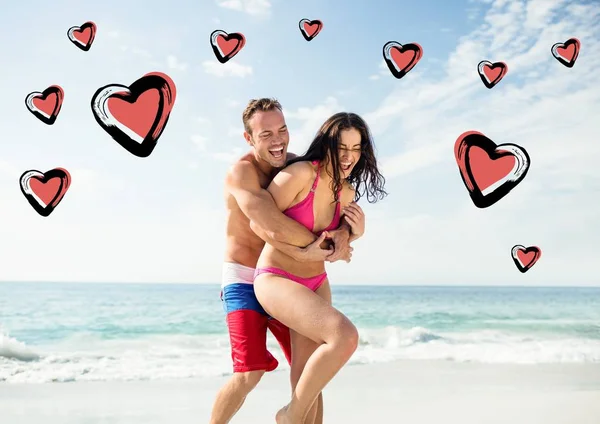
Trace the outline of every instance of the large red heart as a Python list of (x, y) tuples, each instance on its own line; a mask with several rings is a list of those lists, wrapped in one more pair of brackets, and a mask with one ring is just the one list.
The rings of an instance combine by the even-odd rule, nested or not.
[(228, 34), (224, 31), (220, 30), (215, 30), (211, 35), (210, 39), (214, 54), (215, 54), (220, 63), (225, 63), (237, 54), (245, 45), (245, 37), (240, 33), (234, 33)]
[(571, 38), (564, 43), (557, 43), (552, 46), (551, 50), (552, 54), (558, 61), (564, 65), (569, 68), (573, 67), (577, 59), (579, 53), (581, 42), (576, 38)]
[(319, 20), (314, 20), (302, 19), (299, 23), (299, 27), (302, 34), (306, 41), (310, 41), (316, 37), (319, 34), (323, 27), (323, 23)]
[(526, 248), (521, 245), (515, 245), (511, 250), (511, 255), (515, 264), (519, 270), (523, 273), (527, 271), (540, 259), (541, 255), (541, 251), (539, 247), (535, 246), (531, 246)]
[(510, 192), (515, 186), (521, 182), (528, 172), (530, 161), (528, 153), (522, 148), (514, 144), (502, 144), (497, 146), (494, 142), (481, 133), (474, 131), (469, 131), (462, 134), (456, 139), (454, 151), (461, 177), (475, 205), (480, 208), (488, 207), (495, 203)]
[(503, 62), (498, 62), (492, 63), (489, 61), (485, 60), (478, 63), (478, 72), (481, 79), (485, 86), (489, 89), (493, 88), (506, 74), (508, 70), (507, 65)]
[(135, 102), (131, 103), (119, 97), (112, 97), (108, 98), (107, 105), (108, 110), (116, 120), (139, 136), (139, 140), (141, 143), (151, 129), (156, 117), (160, 102), (160, 92), (156, 89), (149, 89), (141, 94)]
[(121, 85), (108, 85), (97, 90), (92, 99), (92, 110), (97, 122), (120, 144), (131, 153), (139, 157), (148, 157), (153, 150), (168, 121), (176, 96), (176, 87), (170, 77), (162, 73), (149, 73), (136, 81), (129, 87)]
[(390, 41), (384, 45), (383, 50), (384, 59), (392, 74), (399, 79), (405, 75), (418, 63), (422, 56), (423, 52), (422, 47), (415, 43), (411, 43), (403, 45), (395, 41)]
[(35, 92), (29, 93), (25, 100), (25, 104), (30, 112), (44, 123), (51, 125), (55, 122), (61, 109), (64, 97), (64, 92), (62, 88), (56, 84), (47, 88), (42, 92)]
[(49, 216), (56, 207), (62, 200), (70, 185), (71, 179), (69, 172), (65, 169), (61, 168), (56, 168), (44, 173), (34, 170), (27, 171), (23, 173), (20, 179), (20, 184), (21, 190), (32, 207), (41, 215), (45, 217)]
[(84, 51), (88, 51), (91, 47), (95, 38), (96, 30), (97, 28), (94, 22), (88, 21), (80, 27), (74, 26), (68, 29), (67, 34), (70, 41), (79, 48)]

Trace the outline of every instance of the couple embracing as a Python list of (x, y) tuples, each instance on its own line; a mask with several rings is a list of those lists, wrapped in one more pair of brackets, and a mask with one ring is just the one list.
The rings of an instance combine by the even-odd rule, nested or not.
[(243, 113), (244, 136), (251, 149), (232, 166), (226, 176), (225, 200), (228, 213), (226, 227), (226, 250), (223, 268), (221, 295), (230, 337), (233, 375), (219, 391), (212, 409), (211, 424), (223, 424), (229, 422), (265, 373), (276, 369), (278, 362), (267, 349), (267, 328), (275, 336), (291, 368), (290, 377), (292, 397), (289, 403), (277, 412), (276, 421), (281, 424), (323, 423), (323, 400), (321, 392), (355, 352), (359, 338), (357, 329), (347, 317), (332, 306), (330, 286), (324, 263), (340, 260), (350, 262), (352, 251), (350, 243), (363, 235), (365, 223), (363, 211), (356, 202), (366, 192), (370, 202), (385, 196), (384, 179), (378, 170), (370, 131), (362, 118), (352, 113), (336, 113), (323, 124), (305, 154), (298, 156), (287, 152), (289, 135), (281, 105), (277, 100), (264, 98), (250, 101)]

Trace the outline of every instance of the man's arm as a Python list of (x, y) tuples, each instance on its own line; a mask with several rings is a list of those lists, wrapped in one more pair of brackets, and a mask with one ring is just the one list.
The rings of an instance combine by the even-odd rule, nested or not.
[(351, 242), (357, 238), (353, 236), (351, 225), (345, 219), (344, 209), (351, 203), (355, 195), (355, 190), (348, 184), (346, 183), (346, 189), (342, 190), (340, 202), (341, 203), (342, 215), (340, 224), (336, 230), (330, 232), (335, 249), (334, 253), (328, 258), (328, 261), (333, 262), (340, 260), (345, 260), (346, 262), (350, 262), (353, 249), (350, 245)]
[(263, 229), (270, 240), (295, 246), (306, 247), (318, 238), (301, 224), (283, 214), (269, 192), (261, 187), (257, 172), (252, 164), (244, 161), (240, 161), (234, 165), (227, 175), (226, 180), (226, 187), (235, 198), (241, 210), (254, 224)]
[(305, 247), (299, 247), (277, 241), (271, 238), (265, 230), (257, 225), (254, 221), (250, 221), (250, 227), (261, 239), (275, 248), (286, 254), (299, 262), (309, 262), (324, 261), (328, 259), (330, 255), (334, 252), (333, 248), (329, 247), (322, 248), (321, 246), (327, 234), (324, 233), (312, 243)]

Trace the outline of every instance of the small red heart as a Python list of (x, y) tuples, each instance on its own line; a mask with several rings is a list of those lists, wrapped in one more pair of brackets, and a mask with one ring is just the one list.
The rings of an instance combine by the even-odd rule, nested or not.
[(523, 273), (529, 270), (540, 259), (541, 255), (541, 251), (539, 247), (535, 246), (525, 247), (521, 245), (515, 245), (511, 250), (511, 255), (515, 264), (519, 270)]
[(32, 190), (36, 195), (44, 204), (46, 206), (50, 205), (52, 201), (58, 193), (61, 185), (61, 179), (57, 177), (52, 178), (45, 182), (38, 176), (31, 177), (30, 186)]
[(569, 61), (572, 59), (575, 54), (576, 49), (574, 44), (571, 44), (566, 47), (558, 47), (557, 50), (558, 54)]
[(217, 42), (219, 46), (219, 47), (225, 56), (230, 55), (237, 47), (239, 43), (238, 40), (234, 39), (227, 40), (223, 35), (219, 35), (217, 38)]
[(319, 25), (317, 24), (312, 24), (304, 23), (304, 28), (308, 35), (312, 37), (317, 31), (319, 29)]
[(92, 32), (91, 28), (86, 28), (82, 30), (76, 30), (73, 32), (73, 36), (84, 45), (88, 43), (90, 40), (92, 36)]
[(211, 35), (210, 40), (213, 51), (220, 63), (225, 63), (237, 54), (244, 46), (246, 41), (242, 33), (233, 33), (229, 34), (221, 30), (215, 30)]
[(54, 93), (50, 93), (44, 100), (41, 96), (37, 96), (33, 98), (33, 103), (36, 107), (47, 115), (51, 115), (58, 101), (58, 96)]
[(45, 217), (49, 216), (56, 207), (61, 201), (69, 188), (71, 179), (69, 172), (62, 168), (56, 168), (44, 173), (34, 170), (27, 171), (23, 173), (20, 179), (20, 186), (22, 192), (32, 207), (41, 215)]
[(501, 81), (508, 71), (507, 65), (503, 62), (497, 62), (493, 63), (489, 61), (485, 60), (478, 63), (478, 72), (481, 79), (485, 86), (489, 89), (493, 88), (497, 84)]
[(315, 20), (301, 19), (299, 23), (299, 26), (301, 33), (306, 41), (310, 41), (316, 37), (319, 34), (323, 27), (323, 23), (319, 20)]
[(399, 79), (406, 75), (421, 59), (423, 52), (422, 47), (415, 43), (411, 43), (403, 45), (395, 41), (390, 41), (383, 46), (383, 56), (385, 61), (393, 76)]
[(79, 48), (84, 51), (88, 51), (91, 47), (95, 38), (97, 28), (94, 22), (89, 21), (84, 23), (81, 27), (75, 26), (68, 29), (67, 34), (70, 41)]
[(552, 55), (562, 64), (569, 68), (573, 67), (578, 57), (581, 43), (577, 38), (571, 38), (564, 43), (557, 43), (552, 46), (551, 51)]
[(64, 91), (60, 86), (54, 85), (47, 88), (42, 92), (35, 92), (29, 93), (25, 100), (25, 103), (29, 111), (35, 116), (47, 125), (52, 125), (56, 121), (61, 109), (64, 97)]
[(522, 264), (526, 264), (531, 262), (535, 257), (535, 253), (533, 252), (526, 253), (522, 250), (517, 251), (517, 255)]

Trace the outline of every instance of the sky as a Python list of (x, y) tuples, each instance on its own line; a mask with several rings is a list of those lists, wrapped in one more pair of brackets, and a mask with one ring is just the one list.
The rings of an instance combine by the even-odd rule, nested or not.
[[(241, 116), (245, 104), (252, 98), (275, 97), (282, 103), (290, 131), (290, 152), (303, 153), (322, 122), (337, 111), (352, 111), (364, 117), (371, 129), (388, 196), (375, 204), (359, 201), (366, 215), (366, 234), (354, 243), (353, 262), (326, 264), (331, 284), (600, 286), (600, 268), (592, 264), (600, 255), (600, 118), (600, 25), (600, 3), (592, 1), (541, 0), (374, 1), (369, 2), (254, 0), (161, 1), (45, 2), (34, 0), (4, 7), (1, 19), (3, 100), (0, 104), (0, 281), (219, 283), (225, 243), (224, 176), (232, 161), (246, 151)], [(165, 72), (176, 84), (177, 96), (167, 125), (152, 154), (146, 158), (134, 157), (102, 130), (93, 117), (89, 101), (98, 88), (108, 84), (130, 84), (148, 72)], [(461, 179), (453, 153), (458, 135), (473, 130), (482, 132), (497, 144), (514, 143), (527, 150), (532, 161), (527, 176), (512, 192), (488, 209), (475, 208)], [(68, 169), (72, 179), (68, 192), (49, 218), (36, 214), (19, 189), (19, 176), (28, 169), (46, 171), (56, 167)], [(65, 90), (63, 107), (54, 125), (44, 125), (25, 108), (26, 94), (57, 84)], [(422, 45), (422, 60), (402, 79), (394, 78), (383, 62), (382, 46), (389, 41)], [(226, 64), (218, 63), (210, 45), (210, 34), (217, 29), (245, 34), (246, 46)], [(88, 53), (77, 49), (66, 37), (68, 28), (89, 21), (97, 23), (96, 39)], [(563, 67), (550, 53), (552, 45), (575, 36), (581, 41), (581, 50), (574, 68)], [(504, 61), (509, 71), (493, 90), (485, 88), (476, 71), (481, 60)], [(515, 244), (541, 247), (542, 257), (528, 272), (520, 273), (509, 254)], [(301, 36), (297, 23), (304, 18), (322, 20), (324, 28), (310, 43)]]

